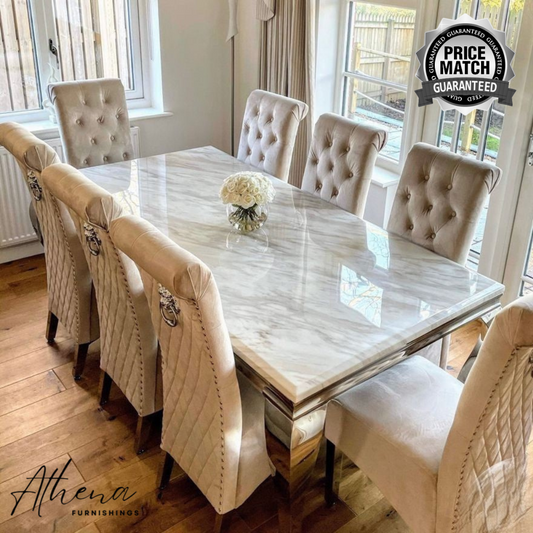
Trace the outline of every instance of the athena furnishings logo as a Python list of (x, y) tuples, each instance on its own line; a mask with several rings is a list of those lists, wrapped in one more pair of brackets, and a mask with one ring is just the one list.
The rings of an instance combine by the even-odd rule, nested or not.
[(444, 19), (436, 30), (426, 32), (424, 45), (417, 53), (420, 65), (416, 75), (422, 82), (422, 89), (415, 91), (419, 98), (419, 107), (431, 104), (435, 98), (444, 111), (455, 109), (465, 115), (476, 109), (488, 110), (495, 100), (504, 105), (512, 105), (512, 97), (516, 90), (509, 88), (509, 81), (515, 76), (511, 64), (514, 53), (506, 44), (505, 33), (494, 29), (488, 19), (476, 20), (465, 14), (456, 20)]

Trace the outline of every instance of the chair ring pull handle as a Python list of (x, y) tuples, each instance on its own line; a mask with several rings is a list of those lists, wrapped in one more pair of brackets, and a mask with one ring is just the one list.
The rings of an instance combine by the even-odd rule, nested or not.
[(89, 251), (93, 256), (99, 256), (100, 252), (101, 241), (96, 233), (95, 229), (89, 224), (84, 224), (84, 231)]
[(42, 189), (38, 182), (36, 176), (32, 173), (34, 172), (29, 172), (27, 177), (30, 190), (31, 193), (33, 197), (36, 201), (41, 201), (42, 199)]
[(170, 327), (176, 327), (178, 323), (178, 316), (180, 312), (177, 299), (165, 288), (161, 285), (159, 285), (160, 303), (160, 310), (161, 316), (166, 324)]

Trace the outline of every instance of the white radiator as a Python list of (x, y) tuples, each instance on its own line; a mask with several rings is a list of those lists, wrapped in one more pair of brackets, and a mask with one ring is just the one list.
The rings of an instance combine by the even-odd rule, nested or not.
[[(28, 212), (30, 201), (30, 196), (21, 171), (13, 156), (4, 148), (0, 148), (0, 249), (36, 241), (37, 237), (31, 224)], [(139, 127), (132, 127), (131, 132), (135, 158), (139, 157)], [(60, 138), (56, 138), (45, 141), (58, 153), (61, 160), (65, 160)]]

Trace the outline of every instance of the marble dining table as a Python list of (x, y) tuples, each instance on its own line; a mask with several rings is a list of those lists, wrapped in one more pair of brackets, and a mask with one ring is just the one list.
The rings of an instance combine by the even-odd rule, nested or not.
[(272, 177), (276, 193), (265, 226), (248, 236), (237, 232), (229, 224), (219, 193), (223, 180), (233, 173), (255, 169), (210, 146), (82, 170), (86, 176), (113, 194), (126, 212), (140, 215), (208, 265), (218, 285), (238, 367), (264, 392), (270, 454), (292, 497), (300, 493), (315, 463), (323, 430), (326, 402), (349, 388), (395, 364), (465, 324), (497, 308), (504, 286), (367, 222), (315, 196)]

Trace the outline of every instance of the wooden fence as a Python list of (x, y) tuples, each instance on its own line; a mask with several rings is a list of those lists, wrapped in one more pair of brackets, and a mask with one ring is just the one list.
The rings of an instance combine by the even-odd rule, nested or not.
[(29, 11), (26, 0), (0, 0), (0, 112), (5, 112), (38, 108), (40, 104), (39, 98), (37, 77), (33, 51), (33, 43)]
[[(356, 13), (353, 28), (351, 70), (357, 70), (366, 75), (407, 86), (409, 74), (415, 27), (415, 16), (405, 15), (392, 17), (387, 13)], [(370, 97), (389, 102), (405, 98), (405, 92), (395, 89), (387, 88), (365, 81), (359, 80), (356, 85), (356, 89)], [(357, 100), (359, 105), (371, 102), (360, 95)]]
[(54, 0), (54, 3), (62, 79), (66, 81), (81, 79), (92, 79), (102, 77), (120, 77), (126, 88), (132, 88), (130, 28), (129, 27), (129, 0)]
[[(50, 5), (54, 10), (57, 36), (50, 35), (59, 47), (60, 73), (61, 80), (66, 81), (107, 77), (120, 77), (126, 89), (133, 89), (133, 79), (131, 62), (130, 0), (53, 0)], [(38, 78), (34, 50), (34, 38), (30, 23), (31, 18), (28, 0), (0, 0), (0, 113), (37, 109), (41, 104), (39, 95)]]

